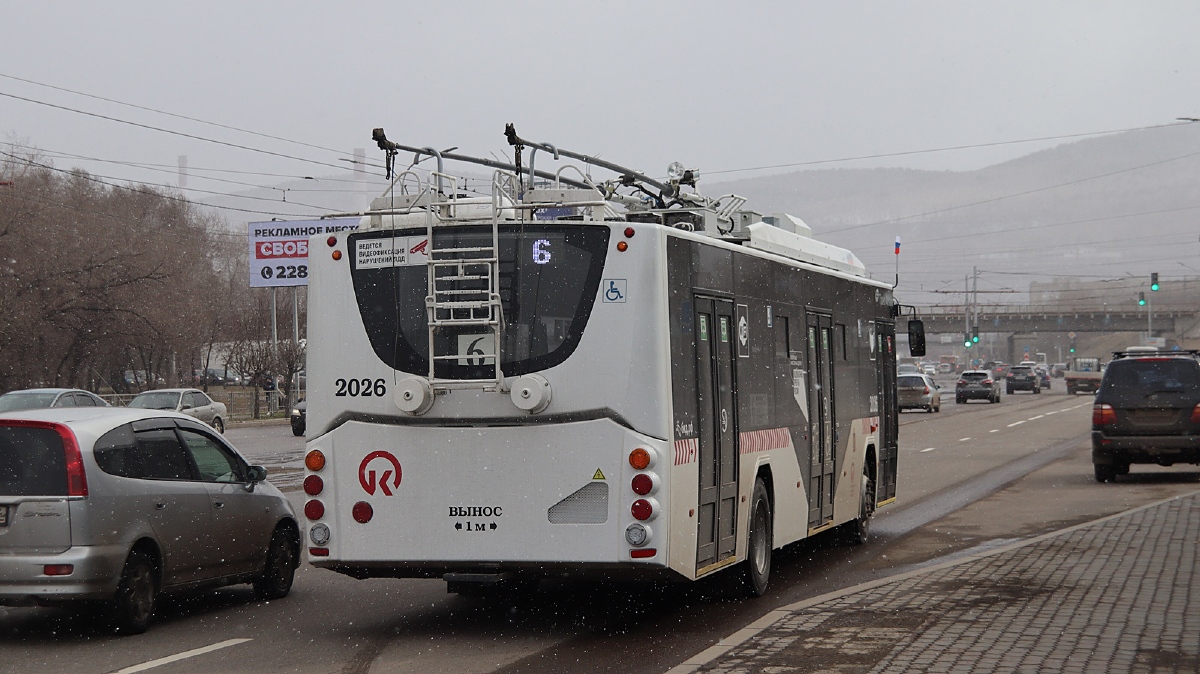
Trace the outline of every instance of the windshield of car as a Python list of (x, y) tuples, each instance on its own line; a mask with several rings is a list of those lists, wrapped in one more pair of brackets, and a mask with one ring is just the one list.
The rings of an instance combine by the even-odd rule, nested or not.
[(962, 379), (973, 382), (981, 381), (990, 377), (989, 373), (985, 372), (964, 372), (961, 376)]
[(1031, 367), (1027, 366), (1015, 366), (1011, 368), (1010, 373), (1016, 375), (1028, 375), (1033, 371)]
[(180, 394), (175, 392), (147, 392), (138, 395), (130, 401), (128, 406), (132, 408), (136, 408), (162, 410), (174, 410), (178, 406)]
[(49, 408), (53, 403), (56, 393), (52, 392), (41, 392), (37, 393), (27, 392), (12, 392), (0, 396), (0, 412)]
[(897, 381), (897, 386), (901, 388), (917, 388), (926, 386), (924, 379), (919, 376), (900, 376)]

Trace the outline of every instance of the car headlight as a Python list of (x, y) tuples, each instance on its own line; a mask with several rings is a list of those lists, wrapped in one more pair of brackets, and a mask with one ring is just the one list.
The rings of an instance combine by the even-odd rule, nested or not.
[(295, 408), (291, 410), (291, 415), (294, 416), (299, 416), (301, 413), (299, 409)]

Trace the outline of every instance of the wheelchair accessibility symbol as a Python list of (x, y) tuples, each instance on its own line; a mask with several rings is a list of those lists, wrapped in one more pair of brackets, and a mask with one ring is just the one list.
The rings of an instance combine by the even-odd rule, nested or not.
[(603, 303), (625, 303), (627, 283), (626, 279), (604, 279), (602, 283)]

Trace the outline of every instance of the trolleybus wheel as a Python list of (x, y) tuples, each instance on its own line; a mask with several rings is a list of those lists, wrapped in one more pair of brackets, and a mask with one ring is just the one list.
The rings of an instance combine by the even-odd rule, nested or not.
[(742, 580), (745, 592), (752, 597), (762, 596), (767, 590), (771, 568), (772, 548), (772, 517), (770, 501), (763, 479), (759, 478), (755, 483), (752, 495), (747, 557), (745, 561)]
[(870, 528), (873, 517), (874, 507), (874, 484), (868, 475), (863, 473), (860, 489), (860, 516), (845, 524), (846, 541), (854, 545), (861, 545), (868, 542), (870, 534)]

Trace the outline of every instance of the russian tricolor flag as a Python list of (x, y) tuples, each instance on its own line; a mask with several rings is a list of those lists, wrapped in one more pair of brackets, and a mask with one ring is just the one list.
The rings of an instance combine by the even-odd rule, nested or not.
[(895, 247), (894, 251), (896, 255), (900, 255), (901, 242), (900, 238), (901, 237), (897, 236), (895, 242)]

